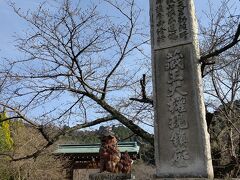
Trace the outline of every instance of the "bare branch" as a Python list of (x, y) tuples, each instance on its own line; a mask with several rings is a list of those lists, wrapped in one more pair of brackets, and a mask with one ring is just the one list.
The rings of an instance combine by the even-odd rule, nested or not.
[(146, 76), (144, 73), (142, 79), (140, 79), (141, 93), (142, 93), (141, 95), (141, 99), (137, 98), (130, 98), (130, 100), (131, 100), (143, 103), (147, 103), (153, 105), (153, 100), (147, 97), (146, 92)]
[(153, 105), (153, 100), (148, 98), (141, 99), (135, 98), (130, 98), (130, 100), (131, 100), (143, 103), (147, 103)]
[(207, 62), (208, 59), (219, 55), (224, 52), (236, 45), (240, 40), (239, 41), (240, 31), (240, 24), (238, 24), (238, 27), (233, 38), (232, 42), (231, 42), (223, 47), (212, 52), (208, 54), (203, 56), (200, 59), (201, 64), (202, 62), (201, 66), (202, 78), (203, 76), (203, 72), (205, 68), (206, 65), (211, 65), (215, 63), (216, 62)]

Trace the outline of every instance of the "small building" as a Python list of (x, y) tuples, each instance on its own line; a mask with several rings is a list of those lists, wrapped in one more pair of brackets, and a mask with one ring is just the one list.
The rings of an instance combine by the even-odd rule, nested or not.
[[(95, 172), (99, 172), (99, 159), (100, 161), (99, 155), (100, 143), (95, 143), (97, 144), (60, 144), (57, 149), (54, 153), (55, 155), (59, 157), (66, 158), (68, 161), (68, 165), (66, 165), (66, 172), (67, 176), (69, 179), (80, 180), (88, 179), (88, 174), (91, 173)], [(135, 160), (139, 158), (139, 149), (140, 149), (136, 142), (118, 142), (118, 147), (121, 153), (123, 153), (127, 151), (130, 156), (133, 160)]]

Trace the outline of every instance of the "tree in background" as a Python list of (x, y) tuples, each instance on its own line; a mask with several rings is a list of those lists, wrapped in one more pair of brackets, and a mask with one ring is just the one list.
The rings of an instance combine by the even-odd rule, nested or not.
[[(56, 145), (54, 145), (50, 148), (44, 151), (44, 153), (39, 154), (32, 158), (27, 158), (17, 161), (12, 160), (15, 158), (21, 158), (27, 154), (31, 154), (42, 147), (44, 144), (44, 138), (39, 134), (37, 130), (28, 125), (23, 123), (22, 121), (15, 120), (12, 121), (10, 126), (11, 132), (11, 139), (15, 143), (11, 144), (11, 149), (5, 149), (4, 152), (0, 152), (0, 174), (1, 179), (7, 180), (16, 179), (34, 179), (38, 180), (49, 179), (65, 179), (64, 166), (68, 165), (68, 160), (55, 157), (52, 152)], [(1, 156), (1, 155), (5, 154), (5, 156)]]
[(2, 152), (6, 151), (11, 150), (13, 143), (13, 141), (11, 137), (10, 130), (10, 121), (5, 119), (7, 119), (7, 117), (6, 112), (2, 112), (4, 113), (0, 114), (0, 121), (3, 120), (5, 120), (0, 123), (0, 152)]
[(10, 124), (9, 120), (5, 120), (7, 117), (6, 112), (4, 112), (0, 114), (0, 120), (4, 120), (6, 121), (1, 122), (0, 125), (0, 163), (0, 172), (1, 178), (7, 179), (7, 178), (11, 176), (12, 170), (9, 168), (8, 168), (10, 165), (10, 158), (9, 158), (5, 156), (1, 156), (2, 155), (3, 155), (7, 152), (11, 151), (13, 146), (13, 140), (10, 133)]

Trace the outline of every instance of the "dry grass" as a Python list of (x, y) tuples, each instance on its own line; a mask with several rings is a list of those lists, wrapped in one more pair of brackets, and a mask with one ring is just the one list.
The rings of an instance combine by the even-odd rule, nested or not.
[(151, 165), (148, 165), (142, 162), (143, 161), (138, 161), (137, 163), (136, 161), (134, 165), (133, 163), (133, 168), (132, 172), (135, 177), (136, 180), (152, 180), (156, 171), (155, 167)]

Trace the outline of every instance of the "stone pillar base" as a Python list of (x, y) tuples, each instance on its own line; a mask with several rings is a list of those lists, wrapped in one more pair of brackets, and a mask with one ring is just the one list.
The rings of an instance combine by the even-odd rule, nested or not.
[(102, 173), (98, 173), (90, 174), (89, 176), (89, 180), (132, 180), (136, 178), (131, 174), (116, 173), (112, 173), (104, 172)]
[(154, 178), (157, 180), (211, 180), (213, 179), (203, 178)]
[(176, 178), (178, 177), (174, 178), (170, 177), (172, 178), (168, 177), (170, 178), (158, 177), (157, 177), (155, 173), (153, 176), (154, 177), (153, 180), (220, 180), (218, 179), (207, 178), (201, 177), (203, 178), (197, 177), (198, 178), (184, 177), (186, 178), (183, 177), (179, 178), (181, 177)]

